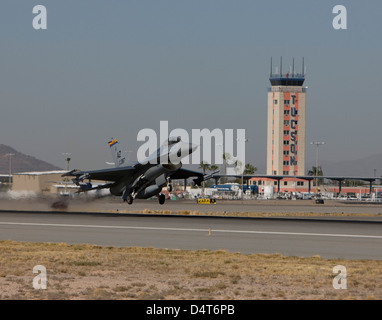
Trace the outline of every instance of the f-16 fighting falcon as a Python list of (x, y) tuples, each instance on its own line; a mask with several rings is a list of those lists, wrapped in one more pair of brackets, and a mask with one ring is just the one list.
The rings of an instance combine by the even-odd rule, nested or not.
[[(109, 188), (111, 193), (116, 196), (121, 196), (128, 204), (132, 204), (134, 199), (146, 199), (153, 196), (157, 196), (160, 204), (164, 204), (165, 200), (165, 196), (162, 192), (162, 187), (167, 186), (167, 191), (172, 192), (172, 179), (186, 179), (195, 176), (194, 183), (199, 186), (203, 181), (210, 179), (217, 171), (207, 175), (200, 172), (184, 169), (180, 160), (189, 155), (198, 148), (194, 144), (182, 142), (180, 137), (171, 137), (143, 161), (139, 162), (134, 162), (128, 161), (127, 157), (123, 154), (117, 139), (112, 139), (108, 142), (113, 156), (115, 168), (87, 171), (73, 170), (62, 175), (74, 177), (72, 181), (81, 188), (78, 192), (84, 192), (99, 189)], [(90, 180), (99, 180), (106, 182), (93, 188)], [(83, 181), (89, 179), (89, 184)]]

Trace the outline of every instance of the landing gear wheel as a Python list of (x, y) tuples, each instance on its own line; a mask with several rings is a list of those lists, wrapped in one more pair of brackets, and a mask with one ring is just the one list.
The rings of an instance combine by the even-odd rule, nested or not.
[(172, 192), (173, 188), (172, 186), (172, 182), (170, 177), (168, 177), (166, 178), (167, 182), (167, 190), (168, 192)]
[(133, 202), (133, 198), (132, 195), (127, 195), (126, 201), (130, 206)]
[(165, 200), (165, 195), (163, 194), (159, 194), (158, 196), (159, 204), (162, 205), (164, 204)]

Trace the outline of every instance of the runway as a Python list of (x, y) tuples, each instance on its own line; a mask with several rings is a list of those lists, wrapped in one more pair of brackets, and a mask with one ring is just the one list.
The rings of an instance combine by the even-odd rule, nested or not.
[(340, 258), (349, 259), (382, 259), (382, 223), (378, 221), (335, 220), (319, 219), (269, 218), (237, 218), (150, 216), (145, 216), (122, 214), (90, 213), (62, 213), (10, 212), (2, 211), (0, 215), (0, 240), (6, 240), (44, 242), (62, 242), (71, 244), (82, 243), (119, 247), (132, 246), (176, 249), (197, 250), (207, 249), (214, 250), (226, 250), (245, 254), (258, 253), (277, 253), (288, 256), (309, 256), (318, 255), (324, 258), (336, 259)]
[[(67, 211), (88, 212), (113, 212), (136, 213), (146, 211), (154, 212), (158, 210), (176, 214), (179, 212), (190, 211), (202, 213), (230, 214), (243, 212), (270, 213), (283, 213), (342, 214), (348, 214), (371, 215), (382, 218), (382, 202), (378, 203), (365, 202), (361, 204), (357, 202), (332, 200), (325, 200), (325, 204), (315, 204), (313, 200), (243, 200), (217, 200), (217, 204), (197, 204), (196, 200), (166, 200), (165, 205), (159, 205), (157, 199), (145, 200), (138, 199), (131, 205), (126, 204), (118, 198), (100, 198), (102, 199), (86, 198), (85, 196), (79, 199), (74, 199), (70, 201)], [(0, 210), (17, 210), (52, 211), (51, 205), (54, 201), (54, 198), (46, 199), (35, 198), (37, 199), (28, 199), (10, 200), (0, 199)]]

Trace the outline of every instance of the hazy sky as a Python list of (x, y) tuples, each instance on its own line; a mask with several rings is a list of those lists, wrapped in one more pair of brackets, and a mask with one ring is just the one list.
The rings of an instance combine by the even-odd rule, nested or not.
[[(92, 169), (107, 167), (104, 161), (112, 161), (107, 144), (108, 138), (117, 137), (126, 148), (135, 152), (142, 143), (137, 141), (137, 134), (141, 129), (150, 128), (159, 132), (159, 120), (168, 121), (170, 130), (177, 128), (192, 129), (246, 129), (246, 135), (251, 141), (246, 144), (246, 160), (257, 166), (266, 165), (266, 135), (267, 93), (271, 56), (276, 66), (282, 55), (284, 71), (290, 66), (294, 56), (297, 71), (301, 71), (301, 59), (305, 56), (307, 96), (307, 128), (306, 169), (314, 165), (315, 147), (309, 145), (309, 141), (326, 141), (326, 145), (320, 148), (320, 159), (330, 161), (357, 159), (382, 152), (381, 122), (382, 118), (381, 87), (382, 73), (382, 1), (338, 0), (334, 1), (282, 0), (263, 1), (247, 0), (84, 0), (80, 1), (2, 0), (0, 6), (0, 34), (1, 44), (0, 67), (0, 143), (12, 146), (17, 150), (62, 167), (66, 165), (62, 153), (72, 153), (71, 168)], [(40, 4), (47, 7), (47, 30), (36, 30), (32, 27), (33, 7)], [(347, 8), (347, 30), (335, 30), (331, 24), (336, 15), (332, 13), (333, 7), (339, 4)]]

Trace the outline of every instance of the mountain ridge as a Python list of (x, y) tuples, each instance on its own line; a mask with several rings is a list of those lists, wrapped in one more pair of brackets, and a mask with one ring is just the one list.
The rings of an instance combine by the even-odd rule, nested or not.
[(324, 175), (340, 175), (358, 177), (373, 177), (380, 178), (382, 175), (382, 153), (368, 156), (358, 159), (354, 159), (344, 160), (336, 162), (323, 161), (319, 164), (322, 168)]
[(10, 156), (7, 154), (12, 154), (11, 159), (11, 169), (12, 173), (30, 172), (39, 171), (44, 171), (63, 170), (63, 169), (44, 161), (18, 151), (11, 147), (0, 143), (0, 174), (9, 174)]
[[(322, 168), (324, 176), (337, 176), (360, 177), (366, 177), (371, 178), (375, 177), (379, 180), (382, 176), (382, 153), (378, 153), (357, 159), (348, 159), (340, 161), (330, 162), (332, 161), (320, 160), (318, 165)], [(259, 163), (258, 165), (254, 164), (258, 169), (257, 174), (266, 174), (266, 163)], [(317, 164), (310, 162), (308, 162), (305, 167), (305, 174)], [(250, 159), (248, 162), (251, 163)]]

